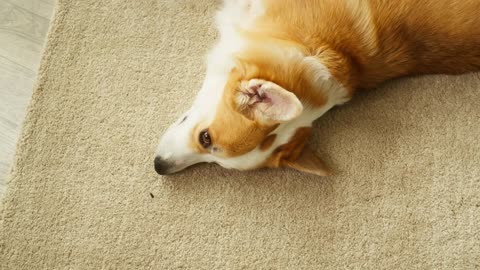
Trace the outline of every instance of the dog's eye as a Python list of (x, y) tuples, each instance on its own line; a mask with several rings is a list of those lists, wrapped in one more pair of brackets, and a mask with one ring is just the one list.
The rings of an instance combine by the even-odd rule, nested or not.
[(204, 131), (200, 132), (199, 139), (199, 141), (202, 146), (202, 147), (206, 148), (210, 147), (212, 143), (210, 135), (208, 132), (208, 130), (202, 130)]

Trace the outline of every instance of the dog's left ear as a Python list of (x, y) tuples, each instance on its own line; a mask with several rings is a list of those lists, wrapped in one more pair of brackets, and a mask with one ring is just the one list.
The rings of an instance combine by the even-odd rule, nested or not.
[(282, 161), (282, 166), (285, 167), (294, 169), (305, 173), (312, 174), (319, 176), (329, 176), (333, 174), (331, 172), (325, 164), (309, 147), (305, 147), (298, 158), (295, 161), (285, 160)]
[(299, 116), (303, 110), (303, 106), (302, 104), (295, 94), (272, 82), (258, 79), (254, 79), (242, 83), (241, 90), (238, 92), (237, 101), (241, 111), (243, 113), (248, 117), (256, 120), (263, 124), (276, 124), (289, 121)]

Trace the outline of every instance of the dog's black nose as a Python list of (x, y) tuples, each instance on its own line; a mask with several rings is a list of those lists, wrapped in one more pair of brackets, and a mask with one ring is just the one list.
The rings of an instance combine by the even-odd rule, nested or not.
[(162, 159), (161, 157), (157, 156), (154, 161), (154, 167), (156, 172), (160, 175), (164, 175), (168, 174), (168, 170), (171, 168), (170, 163)]

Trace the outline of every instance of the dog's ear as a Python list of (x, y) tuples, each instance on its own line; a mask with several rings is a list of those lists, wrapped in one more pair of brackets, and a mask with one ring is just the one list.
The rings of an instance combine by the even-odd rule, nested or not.
[(333, 174), (331, 172), (325, 164), (309, 147), (305, 147), (298, 158), (292, 161), (288, 160), (283, 160), (281, 164), (284, 167), (291, 168), (305, 173), (312, 174), (319, 176), (329, 176)]
[(275, 168), (281, 167), (294, 169), (302, 172), (319, 176), (328, 176), (332, 174), (331, 172), (325, 164), (306, 144), (311, 132), (311, 127), (302, 127), (297, 130), (288, 143), (282, 145), (275, 149), (271, 156), (267, 161), (265, 165), (266, 167)]
[(246, 116), (263, 124), (276, 124), (289, 121), (299, 116), (303, 110), (302, 104), (295, 94), (272, 82), (258, 79), (253, 79), (247, 82), (243, 82), (237, 97), (238, 104), (241, 112), (245, 114)]

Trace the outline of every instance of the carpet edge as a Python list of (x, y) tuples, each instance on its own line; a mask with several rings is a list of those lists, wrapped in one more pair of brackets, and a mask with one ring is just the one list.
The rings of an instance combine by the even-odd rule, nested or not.
[(65, 18), (68, 11), (67, 5), (63, 5), (62, 0), (55, 0), (54, 9), (52, 14), (51, 21), (43, 47), (39, 66), (37, 70), (37, 74), (30, 99), (27, 106), (25, 117), (22, 122), (22, 126), (17, 139), (15, 147), (15, 152), (9, 168), (5, 177), (5, 192), (0, 195), (0, 255), (3, 255), (3, 250), (4, 246), (3, 241), (4, 237), (3, 233), (6, 204), (8, 203), (10, 195), (13, 192), (11, 183), (15, 181), (16, 168), (21, 158), (19, 154), (27, 143), (30, 132), (36, 127), (36, 123), (31, 121), (34, 113), (38, 98), (43, 93), (41, 91), (43, 84), (46, 80), (46, 75), (48, 67), (48, 63), (52, 56), (52, 52), (55, 47), (56, 34), (59, 26)]

